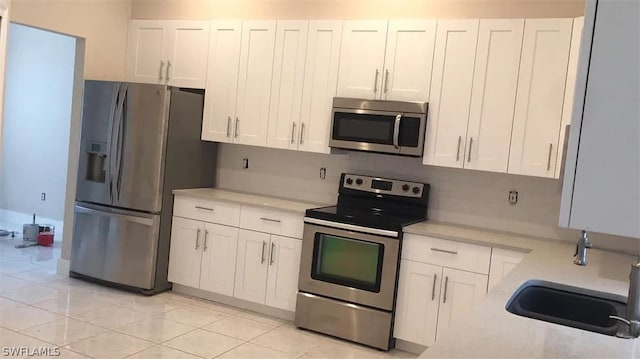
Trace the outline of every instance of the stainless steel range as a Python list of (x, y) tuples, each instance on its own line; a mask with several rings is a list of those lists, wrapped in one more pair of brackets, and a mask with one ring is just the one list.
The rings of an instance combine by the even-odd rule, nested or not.
[(341, 174), (338, 203), (334, 206), (306, 210), (295, 320), (296, 326), (342, 338), (384, 350), (395, 347), (392, 335), (403, 226), (426, 220), (430, 185), (428, 184), (350, 174)]

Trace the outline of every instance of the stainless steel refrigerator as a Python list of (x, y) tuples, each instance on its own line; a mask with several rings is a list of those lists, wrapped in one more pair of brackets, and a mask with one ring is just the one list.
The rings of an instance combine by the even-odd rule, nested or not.
[(215, 186), (216, 144), (200, 140), (204, 99), (203, 91), (174, 88), (158, 85), (92, 81), (85, 81), (79, 170), (78, 175), (70, 270), (71, 276), (90, 279), (150, 294), (171, 288), (167, 279), (173, 200), (172, 190), (181, 188), (210, 187)]

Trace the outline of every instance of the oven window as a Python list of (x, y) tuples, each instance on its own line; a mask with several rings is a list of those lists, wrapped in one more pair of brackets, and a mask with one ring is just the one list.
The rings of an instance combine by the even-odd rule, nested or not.
[(379, 292), (384, 250), (383, 244), (352, 239), (321, 233), (316, 233), (314, 247), (313, 266), (311, 276), (314, 279), (374, 292)]
[(335, 140), (353, 141), (383, 144), (392, 144), (395, 119), (395, 116), (374, 115), (346, 113), (335, 113), (334, 118), (333, 131), (332, 135)]

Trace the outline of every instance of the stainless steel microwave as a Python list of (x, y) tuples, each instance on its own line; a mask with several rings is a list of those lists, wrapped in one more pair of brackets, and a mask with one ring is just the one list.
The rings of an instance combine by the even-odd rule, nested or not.
[(428, 108), (428, 103), (360, 99), (335, 97), (333, 101), (331, 136), (329, 145), (333, 148), (422, 157)]

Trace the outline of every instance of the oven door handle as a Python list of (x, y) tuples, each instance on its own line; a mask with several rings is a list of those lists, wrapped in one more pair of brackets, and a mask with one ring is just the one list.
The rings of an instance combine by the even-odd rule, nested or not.
[(303, 218), (305, 223), (315, 224), (328, 227), (353, 231), (365, 233), (390, 237), (398, 238), (400, 234), (396, 231), (386, 230), (366, 227), (350, 224), (336, 222), (307, 217)]
[(397, 114), (395, 118), (394, 128), (393, 139), (393, 144), (396, 149), (399, 149), (399, 138), (400, 124), (403, 114)]

